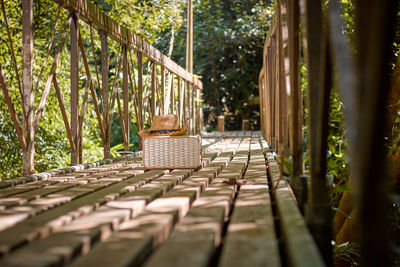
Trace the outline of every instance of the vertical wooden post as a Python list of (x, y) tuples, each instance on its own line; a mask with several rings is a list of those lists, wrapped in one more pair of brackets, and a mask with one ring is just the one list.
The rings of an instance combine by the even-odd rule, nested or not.
[(151, 110), (152, 116), (155, 116), (156, 114), (156, 63), (154, 62), (152, 62), (152, 68), (151, 93)]
[(79, 29), (78, 18), (74, 12), (72, 22), (70, 25), (70, 69), (71, 91), (71, 100), (70, 104), (71, 112), (71, 128), (72, 138), (75, 145), (77, 149), (73, 153), (71, 150), (71, 165), (75, 165), (79, 164), (79, 130), (78, 107), (79, 103), (78, 72), (78, 47)]
[(188, 0), (187, 3), (187, 32), (186, 59), (186, 70), (191, 73), (193, 73), (193, 0)]
[[(144, 125), (143, 105), (143, 59), (142, 52), (137, 52), (138, 66), (138, 112), (140, 119), (140, 126), (138, 130), (139, 130), (143, 129)], [(139, 144), (141, 143), (140, 141)]]
[(179, 123), (182, 127), (183, 126), (182, 117), (182, 106), (181, 108), (182, 100), (181, 101), (182, 94), (181, 81), (179, 76), (177, 76), (178, 93), (178, 115)]
[(224, 132), (225, 128), (223, 127), (225, 126), (224, 115), (220, 115), (219, 117), (218, 115), (218, 131), (223, 132)]
[(198, 125), (197, 121), (198, 115), (197, 116), (196, 101), (196, 90), (197, 90), (194, 84), (192, 84), (192, 122), (193, 134), (196, 134), (197, 132), (197, 125)]
[[(187, 0), (187, 30), (186, 61), (186, 70), (191, 73), (193, 73), (193, 0)], [(184, 109), (185, 123), (189, 129), (190, 133), (192, 133), (192, 127), (193, 125), (191, 113), (191, 84), (187, 80), (185, 84), (184, 105)]]
[(195, 117), (194, 100), (194, 91), (195, 89), (193, 84), (192, 83), (188, 83), (190, 84), (189, 97), (189, 107), (190, 113), (189, 111), (191, 129), (191, 133), (194, 134), (195, 128)]
[(269, 92), (270, 88), (269, 83), (270, 78), (269, 73), (269, 65), (270, 51), (269, 46), (264, 47), (263, 61), (263, 65), (262, 74), (261, 86), (263, 90), (260, 101), (263, 102), (262, 109), (263, 114), (262, 123), (265, 126), (262, 126), (264, 130), (264, 135), (268, 143), (269, 141), (270, 144), (270, 131), (271, 127), (270, 120), (270, 113), (269, 96), (270, 98)]
[(280, 64), (279, 55), (280, 57), (279, 48), (279, 25), (277, 35), (278, 35), (275, 41), (274, 48), (274, 90), (273, 88), (274, 94), (274, 111), (275, 117), (274, 115), (275, 129), (274, 135), (275, 143), (275, 149), (279, 155), (281, 150), (280, 143), (280, 114), (281, 110), (280, 109), (281, 107), (279, 103), (280, 100), (279, 95), (280, 97), (280, 92), (279, 81), (280, 73), (279, 62)]
[(33, 83), (32, 70), (33, 48), (33, 31), (32, 27), (33, 23), (33, 0), (23, 0), (22, 5), (23, 12), (22, 21), (22, 88), (25, 107), (24, 107), (26, 114), (23, 114), (23, 124), (22, 133), (24, 137), (26, 146), (22, 154), (22, 175), (29, 175), (34, 173), (34, 155), (35, 151), (34, 144), (34, 140), (35, 134), (33, 126), (34, 118), (33, 110), (34, 102), (34, 96), (32, 91)]
[(104, 158), (107, 159), (111, 157), (110, 144), (110, 129), (111, 123), (109, 120), (109, 105), (108, 101), (109, 96), (108, 89), (108, 74), (109, 70), (108, 53), (108, 47), (107, 34), (103, 31), (99, 31), (101, 42), (101, 60), (102, 82), (102, 91), (103, 99), (102, 97), (103, 119), (104, 125), (105, 137), (103, 141), (104, 149)]
[(276, 144), (276, 112), (277, 114), (276, 105), (276, 36), (271, 37), (270, 58), (269, 78), (270, 84), (270, 96), (271, 94), (270, 103), (270, 112), (271, 110), (270, 116), (271, 132), (270, 143), (272, 147), (272, 148), (277, 149)]
[[(263, 94), (264, 96), (263, 79), (263, 75), (265, 64), (266, 63), (263, 63), (263, 67), (259, 75), (258, 83), (259, 93), (259, 101), (260, 119), (260, 130), (261, 130), (264, 137), (266, 136), (265, 131), (266, 125), (265, 127), (264, 120), (264, 99)], [(265, 59), (264, 60), (265, 62)]]
[(185, 86), (184, 87), (184, 91), (183, 95), (184, 99), (183, 103), (184, 105), (183, 111), (184, 119), (184, 123), (188, 128), (190, 131), (190, 118), (189, 101), (189, 91), (190, 85), (188, 81), (184, 81)]
[(326, 178), (326, 159), (328, 128), (329, 102), (331, 82), (331, 67), (329, 51), (327, 40), (327, 33), (322, 33), (322, 10), (320, 1), (305, 0), (304, 19), (303, 23), (307, 42), (306, 60), (308, 68), (308, 92), (309, 114), (309, 136), (311, 171), (311, 186), (305, 211), (306, 215), (306, 221), (315, 240), (327, 265), (332, 265), (332, 250), (331, 246), (332, 234), (332, 224), (331, 205), (329, 199), (329, 190)]
[(279, 14), (278, 19), (278, 67), (279, 65), (278, 74), (278, 78), (279, 110), (279, 153), (283, 156), (288, 156), (289, 154), (288, 132), (287, 107), (287, 89), (285, 67), (285, 53), (287, 42), (287, 24), (285, 20), (287, 16), (286, 8), (284, 4), (284, 0), (280, 0), (282, 1), (278, 1), (277, 9)]
[(203, 130), (203, 117), (201, 105), (200, 98), (201, 100), (201, 92), (199, 88), (197, 88), (196, 93), (196, 97), (198, 101), (196, 107), (197, 107), (198, 121), (198, 126), (197, 133), (201, 133)]
[(392, 46), (395, 34), (395, 20), (398, 9), (398, 2), (387, 0), (362, 1), (358, 0), (356, 4), (356, 45), (358, 53), (357, 60), (357, 73), (360, 103), (359, 110), (362, 117), (358, 122), (358, 137), (354, 140), (356, 154), (352, 162), (352, 171), (354, 186), (356, 191), (357, 207), (359, 211), (360, 243), (360, 266), (392, 266), (389, 261), (392, 248), (389, 233), (389, 205), (389, 178), (386, 159), (387, 155), (384, 134), (386, 118), (387, 97), (390, 86), (390, 60), (392, 56)]
[(162, 64), (161, 69), (161, 87), (160, 94), (161, 92), (160, 105), (160, 115), (162, 115), (164, 114), (165, 96), (165, 68)]
[(303, 171), (303, 132), (302, 128), (303, 116), (302, 95), (300, 85), (300, 40), (299, 36), (300, 14), (300, 9), (299, 2), (295, 1), (287, 1), (288, 40), (289, 63), (290, 83), (290, 121), (290, 147), (292, 159), (292, 174), (290, 179), (290, 183), (297, 198), (300, 209), (304, 212), (304, 205), (306, 201), (307, 193), (307, 185), (304, 177), (302, 177)]
[(175, 110), (175, 96), (174, 79), (174, 75), (173, 73), (169, 74), (171, 75), (171, 83), (170, 87), (171, 85), (170, 100), (170, 113), (173, 114), (174, 114)]
[(289, 44), (290, 75), (291, 99), (291, 113), (292, 117), (291, 122), (291, 151), (293, 162), (293, 177), (297, 177), (303, 174), (303, 148), (302, 144), (303, 140), (302, 129), (302, 124), (303, 118), (302, 113), (302, 97), (300, 85), (300, 37), (299, 39), (300, 11), (299, 2), (295, 1), (288, 1), (288, 14)]
[(126, 139), (125, 141), (124, 139), (124, 149), (125, 151), (129, 151), (129, 144), (130, 140), (129, 130), (130, 126), (129, 111), (129, 100), (128, 79), (128, 49), (126, 45), (123, 49), (123, 109), (124, 119), (123, 117), (125, 131)]

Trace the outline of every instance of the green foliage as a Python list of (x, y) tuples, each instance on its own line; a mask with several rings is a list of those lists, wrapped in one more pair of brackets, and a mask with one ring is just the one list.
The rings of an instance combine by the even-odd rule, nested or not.
[[(205, 1), (195, 1), (194, 6), (194, 72), (202, 77), (205, 118), (206, 121), (214, 122), (211, 127), (215, 127), (217, 115), (224, 114), (232, 116), (227, 119), (227, 129), (239, 129), (242, 118), (248, 118), (258, 128), (259, 106), (249, 106), (248, 100), (258, 95), (258, 77), (262, 64), (262, 54), (265, 35), (268, 29), (272, 15), (272, 1), (250, 0), (224, 1), (220, 0), (214, 1)], [(176, 35), (176, 44), (172, 58), (181, 65), (185, 67), (186, 31), (183, 27)], [(163, 37), (156, 44), (160, 50), (166, 52), (170, 36), (169, 32), (165, 32)]]
[(182, 16), (183, 14), (178, 11), (187, 3), (185, 1), (173, 0), (136, 0), (132, 1), (108, 0), (94, 0), (93, 2), (97, 5), (102, 8), (104, 12), (120, 23), (133, 31), (137, 34), (151, 43), (155, 42), (158, 38), (158, 34), (169, 29), (173, 26), (178, 30), (182, 24)]
[[(163, 0), (154, 1), (98, 1), (109, 15), (121, 23), (126, 25), (144, 38), (150, 38), (151, 42), (155, 41), (158, 33), (165, 30), (174, 24), (177, 29), (182, 21), (179, 10), (183, 3), (179, 2), (175, 8), (175, 1)], [(68, 140), (56, 95), (52, 86), (35, 139), (36, 146), (35, 163), (37, 172), (69, 164), (70, 152)], [(35, 84), (44, 63), (49, 43), (55, 24), (59, 6), (51, 0), (34, 1), (34, 21), (33, 30), (34, 42), (33, 75)], [(21, 148), (2, 93), (0, 91), (0, 178), (8, 178), (20, 176), (21, 171)], [(9, 43), (4, 20), (1, 14), (0, 27), (0, 63), (20, 122), (22, 122), (22, 109), (17, 80), (11, 55), (11, 47)], [(84, 162), (96, 161), (103, 158), (103, 150), (97, 118), (90, 94), (83, 126), (83, 154)], [(22, 8), (21, 1), (13, 0), (7, 0), (5, 6), (19, 72), (21, 78), (22, 53), (21, 49), (22, 31)], [(69, 33), (62, 51), (56, 74), (60, 87), (65, 107), (68, 115), (70, 107), (70, 56)], [(42, 77), (35, 95), (35, 111), (39, 102), (56, 53), (60, 43), (61, 35), (69, 12), (61, 8), (59, 24), (56, 31), (55, 42), (43, 71)], [(88, 62), (97, 95), (101, 95), (96, 76), (94, 56), (92, 50), (89, 26), (80, 20), (80, 28)], [(116, 70), (120, 57), (121, 46), (109, 37), (109, 44), (108, 49), (110, 62), (109, 75), (109, 89), (113, 86), (116, 79)], [(117, 157), (118, 144), (122, 144), (122, 136), (119, 124), (119, 119), (115, 119), (112, 132), (112, 155)], [(79, 72), (80, 103), (82, 103), (85, 89), (88, 83), (82, 59), (80, 59)], [(100, 39), (95, 29), (93, 32), (94, 50), (97, 66), (101, 65), (100, 46)], [(130, 149), (137, 150), (138, 146), (137, 130), (132, 116), (130, 141), (135, 145)], [(137, 80), (137, 73), (132, 65), (133, 77)]]

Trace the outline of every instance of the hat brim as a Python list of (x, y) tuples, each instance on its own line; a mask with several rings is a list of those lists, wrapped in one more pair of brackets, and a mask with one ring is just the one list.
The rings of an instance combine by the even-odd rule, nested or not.
[(180, 136), (186, 134), (187, 130), (187, 127), (183, 127), (179, 129), (179, 130), (167, 133), (150, 133), (150, 130), (141, 130), (138, 132), (139, 136), (143, 138), (144, 137), (163, 136)]

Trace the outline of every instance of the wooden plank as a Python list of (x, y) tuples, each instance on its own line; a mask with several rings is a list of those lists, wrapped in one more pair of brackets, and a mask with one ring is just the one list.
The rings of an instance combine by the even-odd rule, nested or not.
[(40, 188), (26, 192), (14, 195), (11, 197), (5, 198), (1, 198), (0, 201), (0, 209), (2, 210), (10, 208), (16, 206), (25, 204), (30, 201), (36, 199), (61, 191), (80, 185), (77, 183), (69, 183), (67, 184), (63, 183), (59, 183), (57, 184), (52, 184), (48, 185), (43, 188)]
[[(196, 183), (193, 179), (197, 179), (206, 176), (211, 180), (229, 161), (232, 158), (233, 152), (223, 153), (205, 168), (201, 169), (181, 184), (184, 186), (176, 186), (163, 197), (154, 201), (147, 207), (143, 213), (129, 221), (121, 225), (119, 232), (115, 233), (107, 240), (98, 245), (86, 255), (75, 262), (74, 266), (79, 266), (98, 265), (107, 266), (111, 265), (116, 266), (141, 263), (150, 252), (167, 238), (175, 221), (182, 217), (188, 210), (191, 202), (199, 196), (198, 191), (205, 187), (203, 183)], [(98, 255), (106, 255), (111, 255), (105, 259), (101, 259)], [(113, 253), (117, 248), (118, 252)]]
[(11, 196), (40, 188), (41, 188), (47, 185), (55, 183), (55, 181), (43, 180), (38, 182), (25, 184), (23, 185), (19, 185), (15, 187), (9, 188), (7, 188), (0, 190), (0, 198), (3, 198)]
[[(109, 232), (119, 227), (117, 226), (134, 217), (142, 211), (147, 203), (169, 191), (175, 184), (179, 183), (184, 179), (190, 176), (193, 170), (184, 170), (180, 171), (175, 171), (158, 178), (135, 191), (125, 195), (119, 200), (109, 201), (94, 212), (86, 216), (83, 216), (59, 228), (56, 233), (52, 234), (47, 238), (34, 242), (20, 249), (2, 261), (1, 264), (11, 265), (20, 258), (24, 258), (28, 265), (35, 260), (40, 260), (40, 265), (52, 265), (61, 262), (65, 263), (71, 260), (74, 255), (73, 251), (78, 249), (89, 242), (92, 245), (98, 241), (98, 235), (102, 236), (103, 240)], [(159, 208), (157, 204), (160, 200), (158, 199), (148, 205), (147, 210), (151, 210), (151, 206)], [(57, 239), (62, 244), (63, 250), (54, 252), (54, 247), (60, 245), (56, 243)], [(65, 233), (71, 236), (81, 236), (86, 238), (72, 239), (68, 238), (64, 240)], [(88, 235), (88, 231), (90, 233), (95, 232), (100, 234), (92, 235)], [(37, 254), (40, 247), (41, 253)]]
[(75, 193), (71, 189), (71, 194), (65, 194), (64, 196), (69, 202), (54, 208), (47, 212), (37, 215), (18, 224), (12, 228), (3, 231), (0, 237), (0, 254), (4, 255), (25, 243), (36, 239), (49, 233), (53, 227), (57, 227), (94, 210), (96, 206), (106, 202), (108, 194), (123, 194), (134, 190), (144, 184), (162, 175), (163, 171), (150, 171), (136, 177), (131, 177), (119, 183), (112, 184), (108, 186), (100, 184), (99, 188), (91, 189), (87, 186), (85, 191), (82, 185)]
[(177, 224), (174, 231), (171, 236), (163, 246), (154, 253), (146, 263), (145, 266), (158, 266), (162, 265), (185, 266), (207, 266), (211, 262), (222, 237), (222, 229), (225, 221), (227, 221), (232, 201), (238, 186), (227, 183), (230, 179), (238, 179), (242, 177), (248, 158), (249, 142), (243, 142), (245, 146), (236, 145), (238, 150), (232, 160), (228, 165), (211, 183), (197, 200), (193, 202), (193, 206), (181, 222)]
[(149, 43), (141, 38), (125, 27), (116, 22), (104, 13), (92, 3), (87, 0), (68, 0), (64, 1), (54, 0), (54, 1), (70, 11), (74, 11), (79, 13), (81, 19), (99, 31), (105, 31), (112, 38), (122, 44), (126, 45), (130, 48), (143, 53), (146, 57), (160, 65), (162, 65), (170, 71), (183, 78), (187, 81), (194, 84), (199, 88), (202, 89), (202, 84), (200, 80), (195, 77), (190, 73), (163, 54)]
[(245, 266), (281, 266), (277, 236), (274, 229), (274, 219), (272, 211), (271, 199), (269, 194), (269, 190), (265, 159), (257, 137), (257, 142), (251, 142), (250, 160), (244, 178), (248, 182), (241, 186), (236, 200), (234, 204), (233, 212), (231, 217), (218, 266), (224, 267)]
[(290, 187), (284, 179), (281, 179), (280, 171), (278, 165), (273, 156), (269, 151), (266, 155), (268, 161), (269, 171), (274, 196), (278, 213), (281, 232), (283, 240), (285, 252), (289, 266), (302, 266), (306, 267), (315, 266), (325, 266), (324, 262), (313, 239), (299, 210)]

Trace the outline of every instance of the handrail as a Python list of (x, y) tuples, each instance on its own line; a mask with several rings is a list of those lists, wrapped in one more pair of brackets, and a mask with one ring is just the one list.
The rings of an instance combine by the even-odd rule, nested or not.
[(78, 13), (80, 18), (97, 30), (106, 32), (108, 36), (109, 36), (120, 43), (126, 45), (130, 48), (142, 53), (152, 61), (163, 66), (175, 74), (183, 78), (187, 81), (194, 84), (197, 88), (202, 89), (202, 82), (192, 74), (176, 63), (167, 56), (162, 53), (148, 42), (137, 35), (124, 26), (120, 24), (107, 15), (95, 5), (86, 0), (52, 0), (69, 11), (74, 11)]
[[(321, 1), (306, 0), (298, 1), (277, 0), (274, 18), (264, 44), (263, 65), (259, 75), (260, 113), (261, 129), (265, 138), (280, 157), (282, 161), (291, 157), (291, 167), (290, 182), (302, 208), (307, 200), (305, 216), (310, 229), (325, 261), (330, 266), (332, 262), (331, 240), (335, 239), (332, 232), (331, 204), (329, 198), (329, 189), (326, 175), (329, 108), (333, 79), (337, 77), (337, 85), (344, 107), (343, 111), (351, 166), (350, 180), (356, 191), (351, 193), (357, 201), (356, 209), (362, 223), (358, 225), (360, 229), (361, 265), (386, 265), (380, 261), (389, 258), (388, 215), (387, 207), (388, 191), (386, 184), (388, 180), (384, 138), (386, 101), (389, 84), (390, 51), (394, 38), (395, 15), (398, 9), (397, 3), (388, 0), (356, 1), (354, 19), (356, 32), (353, 45), (356, 49), (351, 48), (346, 34), (339, 0), (330, 0), (324, 8)], [(307, 134), (310, 174), (310, 190), (301, 182), (303, 178), (303, 133), (303, 101), (308, 109)], [(303, 100), (300, 82), (300, 70), (301, 50), (307, 71), (307, 99)], [(336, 216), (341, 216), (343, 225), (345, 219), (342, 209)], [(305, 191), (309, 199), (303, 201)], [(281, 161), (281, 176), (283, 166)], [(300, 28), (302, 32), (300, 41)]]
[[(30, 0), (23, 0), (22, 32), (24, 44), (22, 48), (23, 56), (23, 72), (22, 87), (20, 101), (23, 110), (22, 115), (22, 120), (19, 120), (14, 104), (11, 100), (9, 87), (0, 67), (0, 85), (7, 102), (7, 106), (19, 139), (23, 157), (23, 175), (28, 175), (34, 173), (34, 156), (35, 136), (52, 87), (54, 86), (71, 150), (71, 165), (83, 164), (82, 128), (86, 107), (91, 103), (87, 100), (91, 96), (99, 127), (104, 148), (104, 159), (110, 158), (110, 139), (112, 117), (117, 107), (124, 143), (124, 150), (129, 150), (129, 125), (131, 121), (131, 114), (135, 114), (137, 126), (139, 130), (143, 129), (147, 118), (151, 120), (152, 116), (162, 114), (169, 111), (177, 113), (180, 123), (187, 125), (191, 134), (199, 133), (202, 128), (202, 114), (200, 105), (198, 100), (203, 86), (201, 81), (191, 73), (163, 54), (148, 42), (114, 20), (102, 11), (88, 0), (52, 0), (59, 5), (58, 13), (62, 7), (70, 13), (61, 34), (60, 42), (42, 93), (39, 105), (34, 104), (36, 88), (33, 89), (32, 61), (33, 57), (33, 31), (33, 7)], [(69, 122), (57, 78), (56, 71), (68, 32), (70, 33), (70, 73), (71, 85), (70, 89), (71, 111)], [(95, 49), (101, 50), (101, 67), (97, 67), (97, 60), (93, 60), (96, 72), (95, 78), (92, 77), (79, 25), (81, 19), (90, 26), (90, 41), (92, 45), (91, 54), (96, 57)], [(121, 44), (120, 55), (117, 55), (118, 67), (117, 73), (114, 78), (113, 85), (109, 87), (108, 36)], [(79, 100), (79, 76), (79, 62), (80, 58), (85, 66), (84, 70), (87, 81), (83, 99)], [(145, 83), (143, 70), (143, 57), (147, 58), (151, 64), (149, 72), (150, 86)], [(92, 28), (96, 29), (100, 37), (102, 47), (94, 48)], [(130, 50), (137, 51), (137, 80), (133, 79), (136, 72), (134, 72)], [(4, 1), (1, 0), (1, 12), (5, 20), (8, 32), (7, 16)], [(55, 25), (50, 43), (53, 43), (55, 34), (58, 29)], [(16, 63), (14, 59), (14, 70), (18, 73)], [(9, 42), (12, 47), (12, 37), (8, 36)], [(36, 82), (39, 84), (41, 73)], [(122, 73), (121, 82), (118, 73)], [(95, 84), (100, 91), (96, 92)], [(166, 87), (166, 78), (169, 82)], [(46, 54), (49, 56), (50, 48)], [(179, 93), (174, 93), (177, 88)]]

